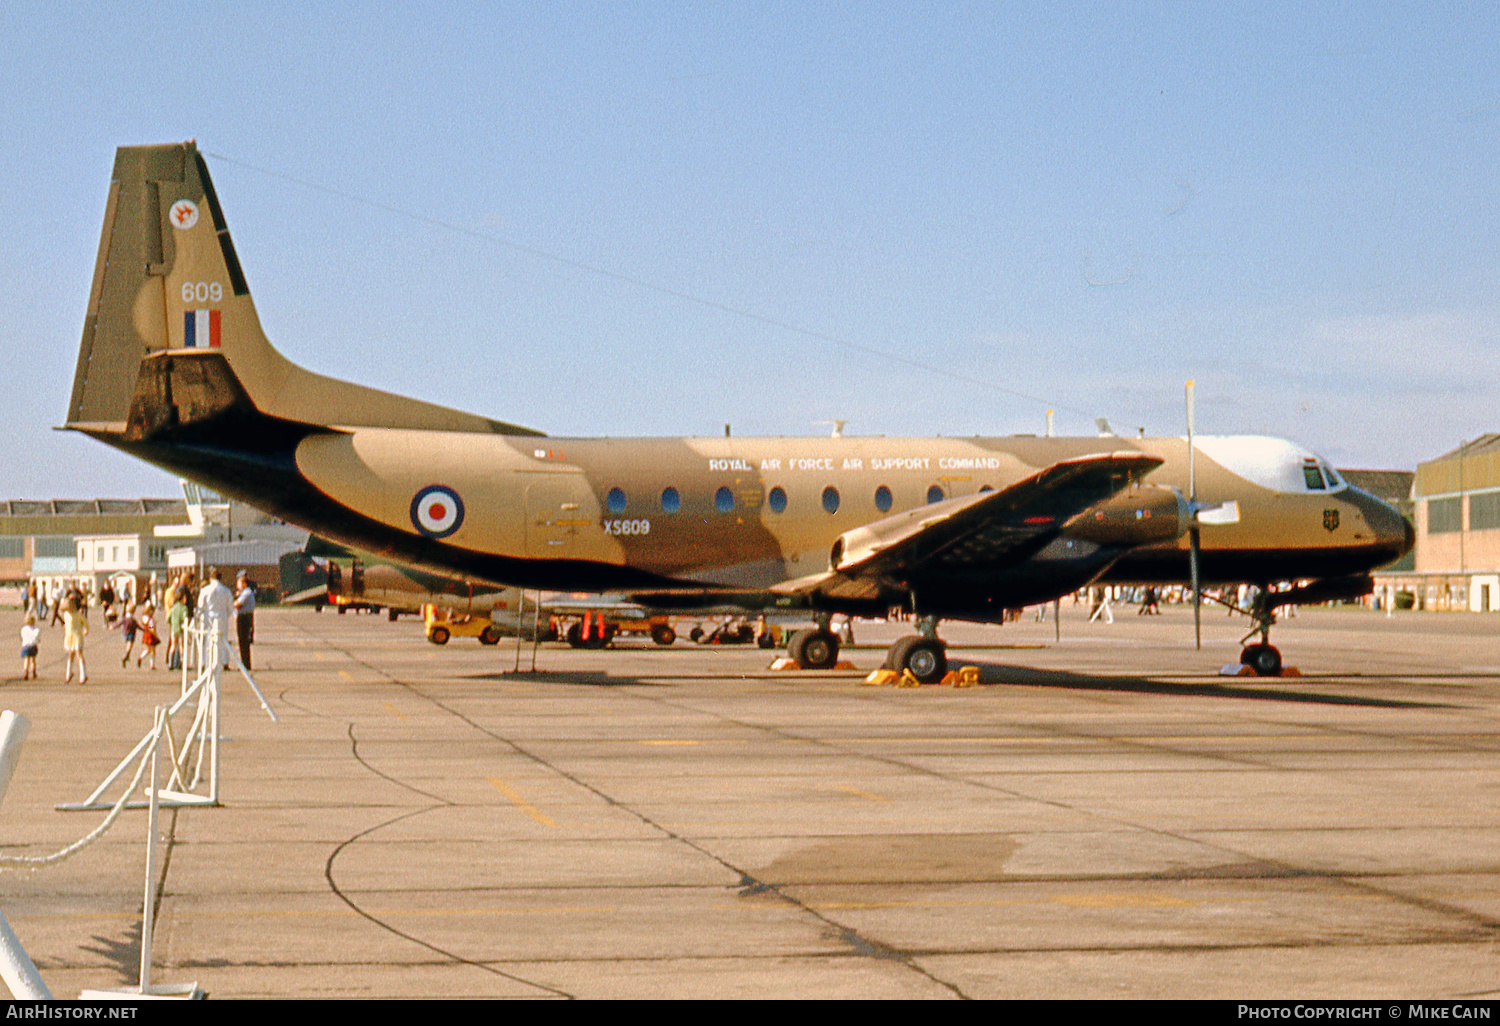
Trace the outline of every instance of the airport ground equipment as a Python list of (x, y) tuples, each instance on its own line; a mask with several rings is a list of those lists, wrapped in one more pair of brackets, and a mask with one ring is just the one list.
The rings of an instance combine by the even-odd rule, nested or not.
[(432, 644), (445, 645), (452, 637), (475, 637), (482, 645), (492, 646), (498, 644), (502, 636), (501, 632), (488, 615), (460, 613), (429, 604), (423, 606), (425, 636)]

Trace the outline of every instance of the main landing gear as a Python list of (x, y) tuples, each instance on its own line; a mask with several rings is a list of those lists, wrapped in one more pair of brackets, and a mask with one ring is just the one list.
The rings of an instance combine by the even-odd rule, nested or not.
[(946, 644), (936, 636), (937, 617), (921, 617), (917, 622), (918, 635), (901, 637), (890, 647), (883, 667), (897, 672), (908, 671), (919, 683), (932, 684), (940, 682), (947, 672)]
[(840, 640), (830, 629), (831, 616), (821, 615), (816, 620), (817, 628), (800, 630), (792, 634), (787, 644), (788, 656), (805, 669), (829, 669), (834, 667), (838, 660)]
[[(1276, 622), (1275, 611), (1271, 603), (1271, 591), (1265, 587), (1258, 588), (1248, 611), (1255, 626), (1240, 640), (1244, 647), (1240, 656), (1240, 663), (1251, 668), (1257, 676), (1280, 676), (1282, 669), (1282, 657), (1278, 649), (1269, 643), (1270, 628)], [(1248, 645), (1244, 643), (1257, 634), (1261, 635), (1260, 642)]]
[[(898, 639), (888, 651), (884, 667), (898, 672), (909, 671), (921, 684), (939, 683), (947, 672), (946, 644), (936, 636), (937, 617), (923, 617), (917, 621), (918, 634)], [(831, 616), (818, 616), (816, 628), (800, 630), (790, 636), (787, 655), (805, 669), (829, 669), (837, 664), (840, 647), (839, 637), (830, 628)]]

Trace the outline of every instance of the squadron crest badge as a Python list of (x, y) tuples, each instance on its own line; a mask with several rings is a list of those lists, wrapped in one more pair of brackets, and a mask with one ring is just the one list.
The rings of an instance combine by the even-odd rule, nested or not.
[(1338, 509), (1325, 509), (1323, 512), (1323, 527), (1330, 533), (1336, 531), (1340, 522), (1340, 515)]
[(169, 214), (169, 219), (174, 228), (180, 230), (190, 229), (197, 223), (199, 215), (198, 207), (191, 200), (181, 199), (172, 205)]

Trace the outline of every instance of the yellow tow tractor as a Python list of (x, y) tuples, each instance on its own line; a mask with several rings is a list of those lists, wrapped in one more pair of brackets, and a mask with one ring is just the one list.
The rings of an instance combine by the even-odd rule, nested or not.
[(493, 646), (501, 640), (501, 633), (488, 616), (449, 611), (429, 604), (423, 606), (424, 623), (427, 640), (436, 645), (444, 645), (453, 637), (477, 637), (481, 644)]

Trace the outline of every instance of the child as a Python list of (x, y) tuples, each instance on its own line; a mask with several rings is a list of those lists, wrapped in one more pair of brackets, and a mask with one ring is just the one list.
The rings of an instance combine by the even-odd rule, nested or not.
[(41, 630), (37, 623), (37, 619), (35, 614), (28, 613), (25, 618), (25, 622), (20, 631), (21, 637), (22, 679), (37, 679), (36, 660), (39, 650), (39, 641)]
[(188, 609), (185, 584), (180, 584), (172, 590), (171, 604), (168, 615), (169, 627), (169, 637), (167, 661), (169, 670), (179, 670), (183, 668), (184, 650), (184, 631), (188, 616)]
[(142, 649), (137, 658), (137, 667), (139, 668), (146, 655), (150, 654), (151, 664), (150, 669), (156, 670), (156, 649), (160, 640), (155, 630), (154, 613), (154, 605), (149, 601), (143, 606), (139, 622)]
[(122, 668), (126, 667), (135, 644), (139, 624), (132, 606), (125, 604), (122, 608), (122, 613), (119, 619), (119, 625), (124, 637), (125, 648), (122, 658)]

